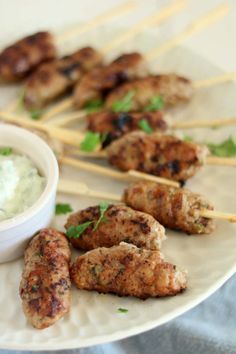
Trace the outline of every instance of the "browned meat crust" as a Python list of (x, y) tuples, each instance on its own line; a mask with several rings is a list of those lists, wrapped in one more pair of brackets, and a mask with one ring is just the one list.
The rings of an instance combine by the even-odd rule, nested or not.
[(136, 111), (141, 111), (150, 104), (152, 98), (156, 96), (161, 96), (166, 106), (172, 106), (180, 103), (189, 101), (192, 96), (193, 92), (193, 88), (191, 84), (190, 80), (183, 77), (172, 74), (163, 75), (151, 76), (143, 78), (137, 79), (131, 82), (125, 83), (114, 89), (107, 97), (106, 102), (106, 106), (108, 109), (112, 109), (114, 103), (122, 99), (126, 96), (128, 92), (132, 91), (134, 92), (134, 96), (132, 100), (132, 104), (129, 110)]
[(98, 248), (87, 253), (77, 258), (71, 269), (71, 276), (72, 280), (79, 289), (91, 290), (95, 290), (102, 293), (113, 293), (122, 296), (133, 296), (144, 299), (151, 297), (157, 297), (175, 295), (186, 288), (186, 273), (177, 269), (174, 265), (163, 261), (163, 257), (159, 251), (152, 251), (138, 248), (135, 246), (123, 242), (118, 246), (114, 246), (111, 248)]
[(108, 155), (108, 159), (111, 164), (119, 168), (120, 170), (127, 171), (132, 169), (141, 171), (166, 178), (178, 181), (184, 181), (196, 174), (200, 167), (204, 164), (206, 156), (209, 153), (207, 147), (203, 145), (198, 145), (191, 142), (183, 141), (175, 136), (160, 135), (157, 133), (147, 134), (143, 132), (132, 132), (113, 142), (106, 150)]
[(71, 253), (69, 247), (68, 242), (65, 235), (53, 229), (43, 229), (34, 237), (26, 249), (24, 259), (25, 265), (20, 286), (20, 294), (22, 301), (24, 313), (32, 325), (40, 330), (53, 324), (68, 312), (70, 307), (70, 291), (69, 262)]
[[(110, 247), (118, 244), (122, 241), (133, 244), (141, 248), (151, 249), (155, 250), (160, 249), (162, 241), (166, 239), (164, 228), (151, 216), (147, 214), (135, 211), (128, 207), (123, 205), (110, 205), (104, 215), (105, 217), (105, 221), (101, 221), (96, 230), (94, 230), (94, 224), (88, 227), (79, 238), (71, 238), (70, 240), (73, 246), (80, 249), (89, 250), (101, 247)], [(73, 214), (69, 217), (65, 227), (67, 230), (71, 226), (78, 226), (78, 225), (88, 221), (98, 221), (100, 214), (99, 206), (93, 206)]]
[(102, 55), (94, 49), (90, 47), (85, 47), (70, 55), (64, 57), (41, 65), (29, 78), (26, 83), (25, 88), (24, 103), (29, 108), (41, 107), (64, 93), (79, 81), (84, 73), (102, 64)]
[(95, 132), (106, 134), (105, 145), (107, 145), (112, 141), (132, 131), (140, 129), (139, 123), (143, 120), (147, 121), (150, 127), (154, 130), (163, 132), (167, 130), (169, 125), (168, 119), (164, 113), (160, 111), (156, 111), (154, 112), (143, 112), (133, 113), (135, 112), (125, 113), (101, 112), (91, 114), (86, 117), (88, 130)]
[(0, 76), (3, 80), (8, 81), (13, 81), (21, 79), (24, 77), (38, 65), (43, 62), (52, 59), (56, 57), (56, 49), (54, 43), (54, 39), (52, 35), (48, 32), (39, 32), (24, 38), (3, 50), (0, 54)]
[(86, 103), (96, 99), (101, 99), (112, 89), (121, 83), (146, 74), (146, 70), (143, 57), (138, 53), (131, 53), (122, 55), (110, 64), (101, 68), (94, 69), (86, 75), (83, 78), (79, 84), (75, 87), (74, 94), (74, 99), (75, 105), (79, 108), (84, 107)]
[(179, 188), (170, 187), (165, 185), (157, 184), (153, 182), (146, 182), (142, 181), (130, 185), (126, 190), (123, 197), (125, 203), (132, 208), (148, 213), (166, 227), (177, 230), (183, 231), (189, 234), (210, 234), (214, 229), (214, 223), (212, 219), (208, 219), (200, 216), (198, 212), (202, 209), (214, 210), (213, 206), (203, 197), (188, 190)]

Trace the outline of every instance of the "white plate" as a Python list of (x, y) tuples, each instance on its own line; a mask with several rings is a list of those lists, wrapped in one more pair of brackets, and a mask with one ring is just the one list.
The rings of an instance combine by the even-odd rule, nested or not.
[[(33, 329), (27, 322), (22, 312), (18, 289), (23, 264), (22, 260), (0, 266), (1, 291), (0, 296), (0, 348), (38, 350), (51, 350), (83, 347), (120, 339), (143, 332), (160, 325), (174, 318), (200, 303), (221, 286), (236, 271), (236, 226), (225, 222), (217, 222), (217, 230), (210, 236), (187, 236), (181, 233), (168, 232), (168, 238), (163, 247), (167, 260), (187, 269), (189, 273), (189, 285), (187, 291), (177, 296), (164, 299), (150, 299), (143, 301), (133, 298), (122, 298), (111, 295), (106, 295), (72, 289), (72, 305), (70, 314), (50, 328), (43, 330)], [(188, 119), (225, 117), (236, 114), (236, 85), (229, 83), (209, 89), (199, 90), (191, 102), (180, 110), (175, 110), (176, 119)], [(204, 167), (187, 185), (194, 191), (199, 192), (210, 198), (218, 210), (233, 212), (236, 208), (234, 193), (236, 182), (236, 169), (220, 167)], [(155, 66), (157, 71), (176, 71), (194, 79), (198, 79), (219, 74), (219, 70), (203, 59), (182, 47), (176, 49), (166, 56), (162, 56)], [(91, 188), (121, 193), (125, 184), (82, 172), (64, 168), (61, 173), (65, 176), (86, 182)], [(187, 132), (198, 141), (220, 141), (229, 136), (236, 129), (231, 127), (216, 130), (208, 129), (200, 129)], [(73, 206), (74, 210), (95, 204), (97, 200), (85, 198), (58, 196), (58, 201), (70, 202)], [(157, 40), (150, 34), (143, 34), (132, 44), (144, 49), (151, 46)], [(98, 37), (104, 38), (114, 32), (110, 27), (87, 36), (89, 43), (94, 43)], [(53, 225), (62, 228), (66, 217), (56, 217)], [(121, 307), (129, 309), (127, 313), (120, 313), (116, 310)], [(9, 91), (5, 88), (5, 96), (0, 97), (5, 101), (8, 97)], [(129, 44), (126, 48), (131, 49)]]

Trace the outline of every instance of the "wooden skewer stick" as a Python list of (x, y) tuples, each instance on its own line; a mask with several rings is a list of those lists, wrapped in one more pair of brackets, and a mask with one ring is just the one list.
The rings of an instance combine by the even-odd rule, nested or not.
[(83, 24), (78, 25), (70, 30), (69, 30), (62, 34), (57, 36), (56, 38), (59, 45), (69, 40), (73, 37), (78, 36), (82, 34), (92, 30), (109, 21), (113, 19), (114, 18), (118, 17), (130, 12), (135, 9), (137, 5), (136, 5), (134, 1), (128, 1), (109, 10), (95, 17)]
[[(76, 195), (80, 195), (97, 198), (99, 199), (112, 200), (120, 202), (122, 202), (122, 197), (116, 194), (109, 193), (103, 192), (95, 191), (89, 188), (86, 184), (78, 182), (76, 182), (68, 180), (61, 179), (59, 182), (58, 188), (58, 192), (61, 193)], [(226, 213), (213, 210), (203, 209), (204, 210), (200, 210), (200, 214), (202, 217), (225, 220), (231, 222), (236, 222), (236, 214)]]
[(88, 113), (87, 113), (84, 111), (75, 111), (68, 114), (66, 114), (60, 117), (57, 117), (58, 119), (50, 121), (50, 125), (52, 123), (53, 127), (54, 126), (62, 127), (76, 121), (77, 122), (85, 118)]
[(186, 0), (177, 0), (162, 9), (159, 9), (158, 12), (140, 21), (130, 29), (128, 30), (130, 31), (125, 31), (120, 35), (109, 43), (102, 47), (101, 50), (104, 54), (108, 53), (113, 49), (116, 47), (121, 45), (131, 39), (144, 30), (148, 27), (160, 25), (162, 23), (167, 19), (185, 7), (187, 3)]
[(155, 48), (149, 51), (147, 55), (148, 60), (152, 60), (155, 59), (166, 52), (175, 47), (184, 41), (189, 37), (200, 31), (219, 20), (226, 16), (230, 9), (230, 6), (227, 4), (222, 4), (212, 11), (208, 12), (206, 15), (202, 16), (195, 21), (191, 24), (184, 30), (180, 33), (168, 41), (167, 41), (161, 46), (157, 48)]
[(218, 165), (223, 166), (221, 165), (228, 166), (235, 166), (236, 168), (236, 159), (234, 158), (228, 158), (213, 156), (209, 156), (208, 158), (207, 156), (206, 163), (209, 165)]
[(185, 129), (198, 128), (215, 127), (226, 126), (235, 125), (236, 123), (236, 117), (233, 117), (229, 118), (214, 119), (196, 120), (175, 122), (171, 124), (171, 128), (176, 129)]
[(7, 112), (1, 112), (0, 110), (0, 119), (2, 119), (7, 122), (17, 124), (24, 127), (34, 129), (45, 132), (46, 133), (50, 136), (59, 140), (64, 143), (78, 148), (83, 140), (84, 139), (84, 135), (78, 132), (73, 132), (73, 131), (55, 127), (52, 127), (48, 125), (43, 124), (39, 122), (24, 118), (22, 118)]
[(193, 85), (195, 89), (199, 89), (219, 84), (236, 80), (236, 72), (232, 72), (224, 74), (218, 76), (206, 79), (194, 81), (193, 84)]
[(116, 179), (125, 181), (130, 180), (143, 179), (172, 186), (177, 187), (181, 186), (180, 185), (179, 183), (174, 181), (152, 175), (147, 174), (136, 171), (132, 171), (124, 172), (116, 171), (110, 168), (99, 166), (98, 165), (75, 159), (68, 157), (64, 157), (64, 156), (60, 158), (60, 163), (64, 164), (90, 172), (91, 172), (99, 174)]
[[(108, 43), (101, 48), (101, 52), (105, 54), (117, 46), (126, 42), (145, 29), (155, 24), (156, 25), (160, 24), (179, 11), (186, 5), (186, 0), (175, 0), (174, 2), (168, 5), (156, 13), (151, 15), (140, 21), (135, 25), (128, 31), (124, 31), (120, 36), (120, 34), (115, 38), (114, 38)], [(50, 110), (44, 115), (41, 118), (42, 121), (46, 121), (48, 120), (57, 114), (63, 112), (69, 108), (73, 108), (73, 98), (68, 98), (70, 99), (66, 99)], [(85, 111), (81, 111), (81, 113)]]
[(69, 180), (61, 179), (60, 178), (58, 185), (58, 192), (61, 193), (65, 193), (67, 194), (88, 196), (100, 199), (120, 201), (120, 196), (110, 193), (105, 192), (101, 192), (89, 189), (87, 185), (83, 183)]

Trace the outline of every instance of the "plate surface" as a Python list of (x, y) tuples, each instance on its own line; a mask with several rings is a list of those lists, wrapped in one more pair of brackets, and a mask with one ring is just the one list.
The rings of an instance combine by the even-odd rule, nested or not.
[[(1, 290), (0, 295), (0, 348), (38, 350), (51, 350), (83, 347), (120, 339), (149, 330), (170, 320), (190, 309), (205, 299), (221, 286), (236, 271), (236, 257), (235, 253), (236, 243), (236, 225), (224, 222), (217, 222), (217, 230), (210, 236), (188, 236), (184, 234), (167, 231), (168, 238), (163, 247), (163, 251), (167, 260), (187, 269), (189, 273), (189, 285), (187, 291), (180, 295), (164, 299), (150, 299), (143, 301), (132, 298), (122, 298), (111, 295), (106, 295), (72, 289), (72, 305), (70, 314), (50, 328), (40, 331), (32, 328), (27, 322), (22, 312), (18, 290), (23, 262), (19, 260), (11, 263), (0, 265)], [(218, 86), (196, 91), (191, 103), (172, 112), (175, 120), (196, 119), (224, 117), (235, 115), (236, 109), (236, 87), (232, 82)], [(187, 183), (187, 187), (208, 197), (215, 205), (216, 209), (224, 211), (234, 212), (236, 208), (235, 199), (233, 195), (236, 184), (236, 168), (205, 166), (192, 180)], [(157, 71), (173, 71), (197, 79), (219, 75), (221, 71), (208, 62), (183, 47), (179, 47), (159, 59), (152, 67)], [(92, 189), (121, 193), (126, 184), (102, 177), (62, 167), (61, 175), (80, 181), (85, 181)], [(193, 136), (196, 141), (221, 141), (236, 131), (234, 127), (218, 129), (200, 129), (187, 131), (186, 134)], [(141, 49), (145, 52), (147, 48), (157, 43), (156, 37), (149, 33), (144, 33), (132, 44), (123, 46), (123, 50)], [(72, 197), (58, 195), (58, 202), (70, 202), (75, 210), (99, 203), (95, 199)], [(93, 44), (98, 37), (107, 38), (118, 30), (110, 28), (101, 28), (99, 32), (93, 33), (87, 36), (87, 42)], [(56, 217), (52, 225), (62, 229), (66, 217)], [(13, 92), (12, 88), (5, 88), (1, 97), (2, 103), (8, 99)], [(127, 313), (120, 313), (116, 310), (121, 307), (129, 309)]]

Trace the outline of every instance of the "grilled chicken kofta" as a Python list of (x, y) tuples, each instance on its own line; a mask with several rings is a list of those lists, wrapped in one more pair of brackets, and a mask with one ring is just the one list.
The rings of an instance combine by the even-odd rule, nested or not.
[(102, 247), (88, 252), (83, 255), (78, 257), (71, 267), (71, 278), (77, 288), (91, 291), (94, 290), (103, 293), (113, 293), (122, 296), (134, 296), (143, 299), (151, 297), (159, 297), (175, 295), (185, 289), (187, 285), (186, 272), (177, 269), (177, 267), (164, 261), (162, 255), (159, 251), (154, 251), (138, 248), (135, 246), (122, 242), (120, 245), (107, 248)]
[(184, 141), (174, 136), (162, 135), (157, 133), (147, 134), (140, 131), (130, 133), (111, 143), (106, 150), (109, 162), (118, 168), (123, 171), (136, 170), (174, 180), (183, 182), (193, 176), (204, 163), (209, 152), (207, 147), (203, 145), (199, 145), (191, 142)]
[(69, 216), (68, 220), (65, 226), (67, 230), (90, 221), (91, 223), (87, 229), (79, 237), (75, 237), (70, 238), (72, 245), (77, 248), (85, 250), (89, 250), (101, 247), (110, 247), (118, 244), (122, 241), (133, 244), (141, 248), (143, 248), (155, 250), (160, 249), (162, 241), (166, 238), (164, 228), (151, 216), (142, 212), (138, 212), (124, 205), (109, 205), (101, 221), (95, 229), (95, 226), (99, 219), (100, 215), (100, 210), (99, 206), (94, 206), (77, 212)]
[(64, 93), (81, 79), (82, 75), (92, 69), (102, 64), (102, 55), (94, 49), (90, 47), (85, 47), (70, 55), (42, 64), (28, 79), (25, 85), (24, 96), (24, 102), (25, 106), (31, 109), (41, 107)]
[(15, 81), (23, 78), (33, 70), (37, 66), (43, 62), (50, 60), (56, 57), (56, 49), (54, 43), (54, 39), (52, 35), (48, 32), (39, 32), (32, 35), (26, 37), (20, 40), (8, 47), (3, 50), (0, 54), (0, 78), (5, 81)]
[(119, 113), (103, 111), (91, 114), (86, 117), (87, 123), (87, 127), (89, 131), (105, 134), (106, 137), (104, 143), (105, 146), (109, 144), (112, 141), (132, 131), (140, 129), (140, 126), (145, 119), (148, 124), (153, 130), (163, 132), (167, 130), (169, 126), (169, 120), (168, 116), (161, 111), (149, 112), (139, 112)]
[(153, 98), (160, 96), (163, 101), (165, 106), (173, 106), (180, 103), (188, 102), (191, 98), (193, 94), (193, 88), (190, 80), (175, 74), (161, 74), (163, 75), (150, 76), (134, 80), (131, 82), (125, 83), (116, 88), (109, 93), (106, 99), (106, 105), (105, 103), (107, 109), (112, 109), (114, 105), (117, 101), (121, 101), (129, 92), (133, 92), (132, 100), (130, 106), (130, 111), (141, 111), (147, 107), (151, 103)]
[(43, 229), (31, 240), (25, 252), (24, 259), (25, 265), (20, 286), (20, 294), (23, 306), (23, 310), (30, 323), (35, 327), (39, 329), (45, 328), (53, 324), (67, 313), (70, 307), (70, 288), (69, 263), (71, 254), (67, 239), (65, 235), (53, 229)]
[(74, 93), (74, 102), (76, 107), (81, 108), (85, 106), (89, 102), (96, 100), (101, 99), (112, 89), (118, 85), (122, 83), (137, 77), (141, 77), (145, 75), (147, 71), (144, 59), (141, 54), (137, 53), (131, 53), (122, 55), (115, 60), (110, 64), (103, 67), (92, 70), (86, 75), (82, 79), (75, 88)]
[(205, 218), (200, 215), (200, 210), (212, 210), (214, 209), (210, 202), (203, 197), (188, 190), (155, 183), (156, 182), (139, 181), (129, 186), (124, 193), (123, 198), (124, 202), (133, 209), (147, 213), (151, 215), (163, 225), (168, 228), (185, 232), (188, 234), (210, 234), (214, 229), (214, 223), (213, 219)]

